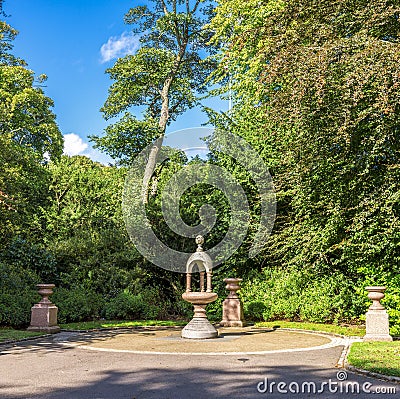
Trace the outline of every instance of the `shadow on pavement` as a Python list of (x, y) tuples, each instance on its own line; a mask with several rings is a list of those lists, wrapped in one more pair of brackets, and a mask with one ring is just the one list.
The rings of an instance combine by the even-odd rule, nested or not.
[(139, 328), (132, 328), (109, 330), (99, 330), (75, 332), (64, 331), (60, 333), (49, 336), (23, 341), (13, 343), (1, 344), (0, 342), (0, 356), (10, 354), (14, 354), (18, 352), (24, 352), (28, 351), (32, 352), (51, 351), (64, 351), (70, 349), (77, 345), (86, 344), (107, 340), (119, 334), (130, 334), (134, 335), (138, 334), (143, 335), (156, 335), (156, 331), (162, 331), (166, 330), (171, 331), (179, 331), (180, 329), (176, 327), (143, 327)]
[[(55, 388), (37, 394), (21, 395), (17, 394), (4, 396), (1, 392), (8, 387), (0, 385), (0, 399), (8, 399), (132, 399), (203, 399), (214, 398), (218, 399), (283, 398), (366, 398), (372, 396), (376, 398), (395, 398), (399, 394), (388, 392), (399, 387), (391, 384), (359, 376), (349, 373), (347, 380), (340, 382), (337, 378), (337, 370), (333, 369), (329, 370), (321, 368), (285, 366), (279, 367), (258, 367), (244, 366), (240, 359), (234, 359), (237, 363), (237, 369), (225, 370), (209, 367), (193, 367), (186, 369), (172, 367), (167, 369), (151, 368), (143, 368), (135, 371), (134, 364), (131, 372), (111, 371), (105, 371), (98, 375), (95, 381), (89, 382), (73, 388)], [(383, 394), (374, 393), (378, 387), (385, 387), (387, 393)], [(278, 392), (278, 386), (281, 382), (280, 389), (288, 392)], [(371, 394), (364, 390), (367, 386)], [(295, 392), (290, 394), (289, 387)], [(298, 388), (299, 392), (295, 393)]]

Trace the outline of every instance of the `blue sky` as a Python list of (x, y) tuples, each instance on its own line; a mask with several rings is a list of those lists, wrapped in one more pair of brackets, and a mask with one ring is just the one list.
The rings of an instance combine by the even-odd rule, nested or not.
[[(137, 46), (137, 39), (129, 33), (129, 27), (123, 23), (123, 16), (130, 8), (147, 2), (126, 0), (4, 0), (4, 10), (9, 16), (6, 21), (20, 32), (14, 43), (14, 54), (26, 60), (29, 66), (37, 75), (46, 74), (48, 78), (44, 89), (46, 94), (54, 100), (58, 124), (65, 138), (66, 146), (65, 150), (71, 155), (82, 154), (104, 163), (110, 161), (106, 156), (91, 148), (87, 136), (93, 134), (101, 134), (108, 122), (104, 120), (99, 110), (105, 101), (111, 81), (105, 72), (106, 68), (112, 66), (117, 58), (135, 50)], [(199, 109), (194, 109), (181, 116), (168, 130), (171, 131), (199, 126), (206, 121), (206, 116), (201, 113)], [(212, 102), (219, 108), (226, 109), (226, 103)]]

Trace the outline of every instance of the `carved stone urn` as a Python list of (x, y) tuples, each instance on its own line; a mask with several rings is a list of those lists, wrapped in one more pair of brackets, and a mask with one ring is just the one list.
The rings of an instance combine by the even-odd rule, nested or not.
[(240, 278), (227, 278), (223, 280), (226, 284), (226, 289), (230, 291), (228, 296), (223, 302), (223, 316), (220, 325), (226, 327), (244, 327), (246, 324), (244, 320), (243, 310), (243, 306), (237, 293), (240, 288), (240, 282), (243, 280)]
[(366, 314), (366, 334), (363, 339), (366, 341), (391, 341), (393, 340), (389, 333), (389, 320), (387, 312), (383, 305), (380, 302), (385, 296), (384, 292), (387, 288), (383, 286), (369, 286), (365, 288), (368, 292), (368, 298), (373, 301)]
[(60, 332), (60, 328), (57, 324), (57, 316), (58, 308), (49, 300), (49, 296), (53, 293), (53, 289), (55, 288), (55, 284), (37, 284), (38, 292), (42, 297), (39, 303), (35, 304), (31, 309), (31, 320), (30, 325), (28, 328), (29, 331), (36, 331), (50, 333), (56, 333)]
[(384, 292), (387, 288), (384, 286), (368, 286), (365, 288), (368, 292), (368, 298), (372, 300), (373, 302), (371, 306), (368, 308), (371, 310), (383, 310), (385, 309), (383, 305), (379, 302), (384, 298), (385, 295)]

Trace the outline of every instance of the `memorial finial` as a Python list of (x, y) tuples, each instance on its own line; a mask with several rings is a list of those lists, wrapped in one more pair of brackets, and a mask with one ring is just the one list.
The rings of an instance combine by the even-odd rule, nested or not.
[(204, 242), (204, 237), (202, 235), (198, 235), (197, 237), (196, 235), (195, 241), (198, 246), (196, 250), (196, 252), (202, 252), (204, 251), (202, 245)]

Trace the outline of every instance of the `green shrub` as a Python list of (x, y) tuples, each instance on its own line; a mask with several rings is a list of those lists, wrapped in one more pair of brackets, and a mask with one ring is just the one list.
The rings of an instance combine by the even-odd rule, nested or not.
[(124, 232), (114, 228), (105, 230), (88, 231), (80, 229), (69, 237), (50, 244), (50, 248), (55, 255), (60, 276), (59, 285), (66, 288), (81, 286), (88, 290), (101, 294), (106, 301), (113, 298), (121, 291), (128, 287), (133, 293), (135, 287), (141, 283), (146, 284), (149, 272), (141, 267), (141, 259)]
[(266, 314), (267, 310), (267, 306), (264, 302), (258, 301), (254, 301), (248, 303), (245, 308), (246, 310), (246, 317), (250, 320), (257, 321), (264, 320), (264, 314)]
[(146, 320), (157, 319), (162, 319), (168, 317), (168, 311), (171, 305), (169, 301), (164, 298), (159, 289), (152, 287), (143, 287), (140, 293), (136, 294), (131, 293), (128, 289), (126, 289), (107, 302), (104, 309), (104, 314), (107, 319), (125, 319), (129, 320), (142, 319)]
[(140, 297), (144, 305), (142, 311), (142, 318), (147, 320), (154, 319), (163, 319), (168, 317), (168, 311), (170, 306), (170, 302), (162, 293), (162, 287), (144, 287), (138, 296)]
[(86, 290), (82, 287), (78, 287), (70, 289), (62, 288), (63, 287), (54, 289), (54, 293), (51, 299), (58, 307), (58, 321), (61, 323), (67, 323), (72, 322), (85, 321), (99, 318), (104, 305), (104, 301), (101, 295), (93, 291)]
[(105, 306), (105, 317), (108, 319), (118, 319), (129, 320), (140, 319), (143, 312), (144, 304), (141, 297), (137, 295), (134, 295), (128, 291), (124, 290), (118, 294), (115, 298), (111, 299)]
[(260, 273), (253, 273), (244, 280), (240, 293), (243, 300), (245, 316), (250, 320), (257, 320), (292, 319), (298, 319), (300, 308), (300, 297), (304, 283), (302, 274), (293, 270), (290, 274), (287, 270), (267, 268)]
[(327, 276), (315, 275), (311, 270), (283, 269), (266, 268), (260, 273), (253, 273), (244, 280), (240, 293), (244, 303), (245, 317), (251, 320), (275, 320), (279, 319), (300, 320), (314, 322), (332, 322), (351, 321), (360, 316), (364, 311), (364, 300), (353, 288), (353, 284), (343, 275), (339, 273)]
[(323, 279), (313, 281), (306, 287), (301, 296), (300, 317), (303, 320), (320, 323), (327, 322), (333, 322), (338, 315), (339, 310), (338, 307), (339, 302), (337, 292), (336, 294), (337, 282), (336, 276)]
[(34, 293), (31, 293), (30, 299), (27, 295), (27, 291), (19, 293), (17, 298), (15, 297), (15, 293), (6, 293), (0, 294), (0, 324), (17, 328), (26, 327), (29, 323), (32, 305), (31, 301), (34, 296)]
[(390, 333), (395, 336), (400, 336), (400, 276), (396, 276), (387, 282), (387, 289), (385, 293), (385, 297), (382, 301), (387, 310), (389, 317)]
[(36, 273), (26, 268), (4, 263), (0, 263), (0, 324), (17, 328), (25, 327), (29, 324), (32, 305), (41, 299), (35, 287), (39, 282), (39, 278)]
[(1, 253), (0, 257), (5, 263), (14, 265), (22, 269), (27, 269), (34, 271), (39, 277), (42, 283), (57, 283), (56, 261), (53, 254), (46, 249), (42, 245), (30, 242), (18, 236), (13, 238), (6, 249)]

